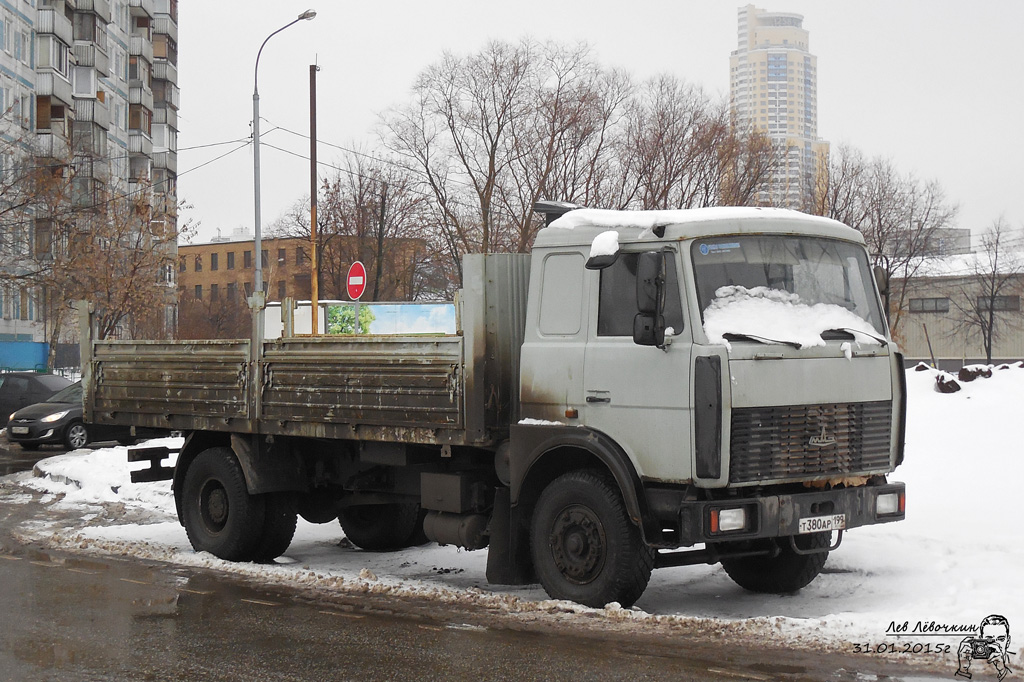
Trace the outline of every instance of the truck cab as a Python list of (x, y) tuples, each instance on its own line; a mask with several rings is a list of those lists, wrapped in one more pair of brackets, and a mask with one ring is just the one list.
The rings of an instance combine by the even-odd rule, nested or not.
[[(540, 231), (534, 246), (526, 329), (521, 358), (521, 422), (513, 428), (511, 503), (533, 519), (542, 504), (532, 493), (567, 473), (558, 461), (591, 461), (596, 477), (622, 490), (625, 509), (657, 566), (720, 561), (739, 584), (760, 591), (792, 591), (812, 580), (847, 528), (903, 519), (904, 487), (885, 478), (901, 462), (905, 411), (902, 359), (889, 335), (879, 292), (860, 233), (838, 222), (782, 209), (713, 208), (683, 211), (569, 211)], [(553, 545), (588, 546), (588, 535), (566, 514), (549, 522)], [(550, 562), (564, 575), (578, 574), (593, 557), (564, 550)], [(569, 578), (561, 595), (576, 599), (583, 585)], [(550, 558), (533, 554), (536, 568)], [(704, 545), (694, 552), (669, 551)]]

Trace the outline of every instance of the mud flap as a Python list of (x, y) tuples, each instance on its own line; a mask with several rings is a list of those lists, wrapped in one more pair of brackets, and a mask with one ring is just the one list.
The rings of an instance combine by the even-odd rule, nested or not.
[(512, 530), (518, 529), (520, 524), (514, 522), (515, 513), (510, 504), (510, 490), (505, 487), (500, 487), (495, 490), (494, 507), (489, 527), (490, 539), (487, 561), (486, 576), (489, 583), (504, 585), (520, 585), (535, 582), (529, 555), (529, 548), (525, 533)]

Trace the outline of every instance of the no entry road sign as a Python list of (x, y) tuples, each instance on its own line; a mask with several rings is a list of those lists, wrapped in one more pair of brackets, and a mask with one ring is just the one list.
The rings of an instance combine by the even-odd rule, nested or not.
[(347, 292), (350, 298), (355, 301), (358, 301), (364, 293), (366, 284), (366, 273), (362, 262), (356, 261), (350, 267), (346, 278)]

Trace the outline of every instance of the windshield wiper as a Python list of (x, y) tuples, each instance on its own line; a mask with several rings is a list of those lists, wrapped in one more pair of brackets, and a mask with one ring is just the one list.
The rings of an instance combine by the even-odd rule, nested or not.
[(883, 346), (887, 346), (888, 342), (883, 337), (858, 329), (846, 327), (842, 327), (838, 328), (833, 328), (825, 330), (821, 334), (823, 338), (825, 333), (832, 332), (837, 332), (848, 333), (856, 340), (856, 334), (862, 334), (875, 340)]
[(721, 335), (727, 340), (748, 340), (770, 345), (788, 345), (797, 349), (802, 349), (802, 344), (792, 341), (771, 339), (769, 338), (750, 334), (740, 333), (728, 332)]

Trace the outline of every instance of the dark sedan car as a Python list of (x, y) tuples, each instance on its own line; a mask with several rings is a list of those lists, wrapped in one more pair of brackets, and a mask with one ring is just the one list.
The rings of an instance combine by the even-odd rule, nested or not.
[(21, 408), (47, 399), (73, 383), (62, 376), (25, 371), (0, 373), (0, 428), (6, 425), (10, 414)]
[(132, 444), (137, 436), (166, 436), (168, 432), (154, 430), (138, 431), (134, 434), (129, 426), (88, 424), (83, 421), (83, 392), (81, 382), (75, 382), (45, 401), (22, 408), (11, 415), (7, 428), (7, 437), (9, 441), (20, 444), (23, 449), (33, 450), (46, 443), (61, 443), (69, 449), (78, 449), (93, 441), (115, 440), (123, 444)]

